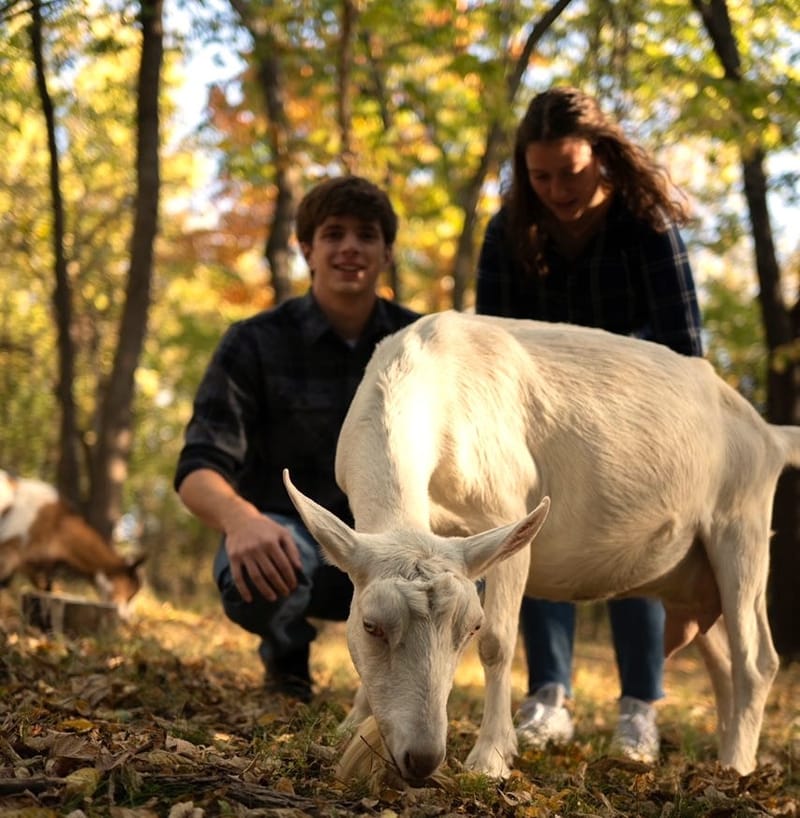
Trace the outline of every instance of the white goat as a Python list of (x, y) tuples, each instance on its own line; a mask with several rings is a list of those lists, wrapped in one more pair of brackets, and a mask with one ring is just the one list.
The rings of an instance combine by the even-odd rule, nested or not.
[[(770, 426), (702, 360), (681, 356), (662, 346), (589, 328), (449, 313), (430, 315), (383, 341), (374, 353), (341, 431), (335, 472), (354, 512), (356, 531), (301, 494), (284, 474), (292, 500), (329, 559), (349, 574), (356, 588), (347, 626), (348, 645), (362, 684), (346, 723), (353, 726), (372, 712), (401, 775), (412, 781), (432, 774), (445, 757), (447, 702), (458, 658), (471, 635), (480, 629), (478, 646), (486, 677), (485, 715), (466, 766), (493, 776), (506, 776), (518, 746), (512, 722), (510, 674), (522, 592), (559, 601), (648, 595), (662, 599), (668, 612), (665, 638), (668, 654), (695, 638), (709, 668), (717, 704), (720, 761), (743, 774), (753, 770), (765, 703), (778, 663), (767, 621), (765, 598), (772, 498), (778, 476), (786, 464), (800, 465), (800, 428)], [(474, 580), (486, 574), (483, 612)]]

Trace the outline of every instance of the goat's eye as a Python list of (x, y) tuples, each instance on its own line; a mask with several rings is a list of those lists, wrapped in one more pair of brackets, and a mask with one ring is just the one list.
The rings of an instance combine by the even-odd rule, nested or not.
[(382, 626), (372, 621), (364, 619), (362, 624), (365, 631), (369, 635), (382, 640), (386, 641), (386, 635)]

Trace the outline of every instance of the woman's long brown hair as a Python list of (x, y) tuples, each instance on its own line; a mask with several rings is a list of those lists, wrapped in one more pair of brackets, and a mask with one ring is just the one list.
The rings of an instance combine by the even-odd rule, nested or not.
[(545, 238), (541, 223), (548, 212), (530, 185), (525, 158), (526, 149), (530, 143), (551, 141), (569, 137), (579, 137), (589, 142), (608, 182), (635, 216), (661, 232), (671, 223), (683, 225), (688, 219), (687, 203), (672, 184), (666, 170), (655, 162), (644, 149), (630, 140), (619, 126), (603, 113), (597, 100), (577, 89), (569, 87), (555, 87), (533, 97), (517, 129), (514, 148), (512, 185), (507, 197), (512, 241), (519, 260), (526, 269), (544, 271), (541, 248)]

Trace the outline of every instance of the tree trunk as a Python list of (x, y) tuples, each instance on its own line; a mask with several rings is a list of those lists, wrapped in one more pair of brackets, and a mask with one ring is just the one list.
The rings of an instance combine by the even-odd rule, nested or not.
[(467, 282), (474, 272), (474, 258), (476, 215), (480, 192), (486, 177), (493, 162), (503, 134), (496, 120), (489, 124), (484, 150), (478, 169), (465, 188), (461, 191), (459, 203), (464, 217), (463, 224), (457, 247), (454, 267), (453, 308), (459, 311), (463, 309)]
[(341, 31), (338, 55), (338, 78), (339, 90), (337, 100), (337, 115), (339, 122), (341, 144), (340, 149), (340, 155), (342, 164), (348, 173), (353, 173), (355, 158), (352, 148), (352, 100), (350, 87), (354, 55), (353, 51), (356, 38), (356, 27), (358, 19), (358, 10), (352, 0), (342, 0)]
[[(793, 356), (786, 353), (799, 332), (785, 306), (781, 290), (780, 270), (777, 263), (767, 207), (767, 183), (763, 168), (763, 157), (758, 154), (743, 163), (745, 195), (750, 213), (760, 287), (759, 298), (762, 310), (770, 362), (767, 380), (767, 420), (779, 424), (800, 424), (800, 389), (798, 385), (800, 369)], [(789, 469), (780, 477), (773, 506), (772, 526), (774, 534), (770, 544), (771, 565), (768, 588), (768, 610), (776, 650), (785, 659), (800, 658), (800, 597), (796, 592), (795, 583), (800, 571), (800, 470)]]
[(78, 453), (78, 433), (73, 389), (75, 362), (75, 346), (73, 338), (72, 295), (67, 269), (67, 262), (64, 246), (65, 220), (60, 184), (59, 156), (56, 139), (54, 110), (47, 84), (44, 62), (41, 7), (40, 0), (33, 0), (31, 8), (32, 24), (30, 29), (32, 55), (35, 68), (37, 87), (45, 119), (50, 163), (50, 183), (53, 217), (54, 288), (53, 301), (59, 356), (56, 396), (60, 411), (60, 449), (57, 465), (56, 485), (64, 497), (77, 507), (81, 507)]
[[(392, 113), (388, 104), (387, 91), (385, 86), (383, 69), (380, 65), (372, 44), (373, 39), (370, 31), (361, 30), (360, 37), (369, 64), (369, 75), (371, 79), (376, 101), (379, 107), (382, 125), (385, 132), (389, 131), (393, 124)], [(402, 286), (396, 258), (393, 254), (387, 274), (392, 297), (399, 302), (403, 300)], [(392, 178), (394, 174), (391, 159), (389, 159), (384, 178), (384, 189), (391, 195)]]
[[(502, 139), (502, 130), (500, 121), (495, 117), (489, 122), (483, 155), (478, 169), (462, 190), (458, 198), (464, 216), (462, 231), (459, 239), (454, 267), (453, 308), (457, 310), (463, 310), (467, 282), (474, 270), (474, 259), (476, 212), (480, 193), (487, 174), (495, 160), (495, 155)], [(507, 101), (511, 107), (521, 86), (523, 77), (536, 46), (561, 13), (569, 4), (571, 0), (556, 0), (551, 9), (541, 17), (532, 28), (522, 52), (513, 69), (507, 83)]]
[(269, 123), (268, 129), (275, 168), (275, 181), (277, 192), (272, 220), (265, 250), (265, 256), (271, 275), (275, 303), (281, 303), (292, 295), (290, 271), (291, 265), (290, 243), (300, 194), (299, 174), (295, 160), (290, 148), (290, 129), (285, 110), (284, 92), (280, 62), (275, 53), (275, 49), (265, 43), (265, 37), (260, 37), (258, 52), (258, 75), (265, 98)]
[(275, 168), (275, 182), (277, 193), (272, 221), (265, 249), (265, 258), (270, 271), (275, 303), (281, 303), (292, 295), (290, 270), (291, 266), (290, 242), (301, 188), (297, 163), (291, 149), (291, 129), (285, 106), (285, 92), (280, 55), (280, 46), (271, 29), (268, 21), (257, 19), (250, 4), (245, 0), (230, 0), (231, 5), (254, 42), (258, 77), (265, 100), (268, 123), (268, 138)]
[[(782, 424), (800, 424), (800, 389), (798, 385), (798, 367), (785, 352), (798, 334), (782, 296), (780, 268), (776, 256), (767, 203), (767, 181), (764, 169), (764, 156), (761, 150), (742, 150), (743, 187), (750, 218), (757, 272), (760, 288), (759, 294), (770, 363), (767, 382), (767, 421)], [(773, 528), (775, 533), (770, 544), (771, 565), (768, 589), (768, 609), (776, 648), (781, 656), (788, 659), (800, 657), (800, 602), (793, 587), (800, 570), (800, 471), (791, 469), (780, 478), (773, 507)], [(738, 85), (742, 84), (741, 63), (725, 0), (692, 0), (702, 19), (727, 78)]]
[(131, 246), (130, 267), (116, 353), (105, 393), (100, 400), (98, 443), (93, 453), (90, 521), (105, 537), (109, 537), (121, 513), (122, 489), (126, 478), (132, 438), (132, 407), (134, 396), (134, 378), (146, 334), (151, 295), (154, 244), (157, 232), (160, 185), (159, 150), (160, 145), (158, 104), (163, 57), (162, 0), (142, 0), (140, 10), (142, 43), (137, 95), (137, 190)]

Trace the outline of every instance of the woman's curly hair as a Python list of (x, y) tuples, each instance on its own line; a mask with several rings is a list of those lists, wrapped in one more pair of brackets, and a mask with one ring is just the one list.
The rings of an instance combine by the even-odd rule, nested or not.
[(600, 163), (603, 174), (634, 216), (662, 232), (671, 223), (682, 225), (688, 221), (689, 214), (685, 200), (672, 184), (666, 170), (655, 162), (646, 151), (627, 137), (620, 126), (605, 115), (596, 99), (575, 88), (555, 87), (533, 97), (517, 129), (514, 147), (512, 184), (507, 198), (510, 220), (511, 235), (515, 237), (515, 250), (524, 266), (546, 272), (542, 267), (542, 245), (546, 239), (540, 223), (548, 212), (530, 185), (525, 158), (526, 147), (532, 142), (551, 141), (569, 137), (577, 137), (587, 140)]

